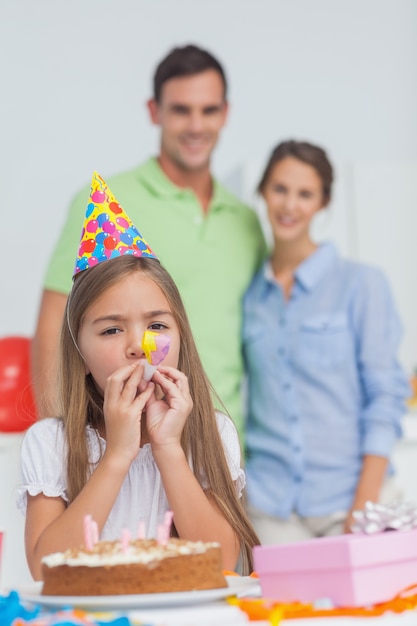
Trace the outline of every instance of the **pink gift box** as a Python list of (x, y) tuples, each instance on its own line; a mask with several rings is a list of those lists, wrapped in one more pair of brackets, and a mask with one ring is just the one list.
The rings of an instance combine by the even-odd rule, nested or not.
[(290, 544), (263, 546), (255, 546), (254, 551), (255, 570), (259, 574), (263, 597), (286, 602), (311, 602), (325, 598), (330, 599), (335, 606), (363, 606), (388, 601), (411, 584), (417, 584), (417, 529), (407, 531), (391, 531), (373, 535), (345, 535), (308, 540)]

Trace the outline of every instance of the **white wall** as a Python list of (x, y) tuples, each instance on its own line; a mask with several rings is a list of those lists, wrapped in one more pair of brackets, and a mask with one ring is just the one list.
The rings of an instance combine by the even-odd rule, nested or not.
[[(158, 131), (149, 124), (144, 104), (151, 91), (151, 78), (155, 64), (173, 45), (194, 42), (210, 48), (225, 63), (230, 81), (231, 117), (215, 156), (214, 169), (221, 178), (228, 178), (246, 163), (259, 173), (273, 144), (290, 135), (322, 143), (339, 167), (339, 186), (346, 187), (344, 176), (357, 162), (386, 163), (417, 162), (417, 3), (413, 0), (229, 0), (212, 0), (209, 4), (192, 0), (36, 0), (1, 0), (0, 5), (0, 160), (2, 203), (0, 262), (1, 277), (0, 335), (33, 334), (39, 295), (47, 261), (71, 196), (97, 169), (105, 176), (135, 164), (157, 150)], [(398, 180), (391, 182), (389, 174), (367, 186), (365, 212), (369, 209), (365, 238), (375, 217), (381, 185), (395, 201)], [(346, 204), (346, 216), (332, 217), (331, 234), (335, 230), (345, 252), (357, 253), (345, 231), (354, 195), (352, 189), (348, 199), (335, 196), (335, 209)], [(416, 251), (400, 278), (409, 284), (413, 279)], [(396, 228), (396, 238), (391, 241), (393, 260), (402, 246), (402, 228)], [(401, 216), (410, 234), (417, 227), (415, 211)], [(383, 217), (396, 222), (400, 206)], [(378, 262), (386, 260), (376, 248), (371, 260)], [(412, 355), (406, 362), (411, 368)]]
[(0, 548), (0, 591), (12, 588), (21, 588), (33, 581), (26, 562), (24, 543), (24, 517), (15, 505), (16, 495), (16, 489), (19, 482), (19, 464), (21, 440), (23, 435), (19, 433), (0, 433), (0, 528), (4, 531), (2, 551)]

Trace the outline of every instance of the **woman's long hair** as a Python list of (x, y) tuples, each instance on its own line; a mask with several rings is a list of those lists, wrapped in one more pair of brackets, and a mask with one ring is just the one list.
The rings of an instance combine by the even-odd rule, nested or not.
[(252, 570), (252, 547), (260, 543), (247, 517), (230, 474), (216, 420), (211, 388), (199, 358), (189, 323), (178, 289), (168, 272), (156, 260), (126, 255), (104, 262), (77, 275), (67, 303), (61, 335), (59, 381), (62, 417), (68, 445), (67, 468), (68, 500), (73, 501), (85, 484), (90, 470), (89, 466), (86, 423), (97, 429), (104, 426), (103, 398), (90, 375), (86, 375), (85, 363), (78, 347), (78, 339), (80, 328), (87, 310), (102, 294), (119, 281), (134, 272), (142, 272), (158, 285), (166, 297), (180, 333), (180, 347), (178, 369), (187, 376), (193, 404), (193, 408), (183, 430), (181, 443), (187, 458), (191, 460), (194, 474), (201, 485), (207, 482), (210, 486), (210, 494), (221, 512), (229, 522), (241, 544), (242, 571), (247, 574)]

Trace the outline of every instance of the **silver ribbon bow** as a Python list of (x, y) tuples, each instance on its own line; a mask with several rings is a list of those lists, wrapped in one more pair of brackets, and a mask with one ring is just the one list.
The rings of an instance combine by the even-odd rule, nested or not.
[(353, 533), (374, 534), (391, 530), (398, 530), (403, 531), (410, 530), (417, 527), (417, 508), (414, 502), (410, 502), (396, 501), (388, 505), (384, 505), (367, 501), (364, 510), (353, 511), (352, 515), (355, 521), (351, 528)]

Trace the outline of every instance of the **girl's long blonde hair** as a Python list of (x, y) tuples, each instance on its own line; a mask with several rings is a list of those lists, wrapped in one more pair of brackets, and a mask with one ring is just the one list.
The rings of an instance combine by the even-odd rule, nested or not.
[(181, 443), (187, 458), (191, 459), (194, 473), (201, 485), (206, 479), (210, 486), (210, 492), (217, 506), (231, 525), (241, 544), (242, 572), (248, 574), (253, 569), (252, 547), (260, 543), (248, 519), (231, 478), (216, 420), (211, 388), (199, 358), (189, 323), (178, 289), (168, 272), (154, 259), (121, 256), (108, 262), (104, 262), (77, 275), (67, 303), (61, 335), (59, 381), (62, 420), (64, 424), (68, 449), (67, 458), (67, 479), (69, 502), (73, 500), (84, 486), (89, 474), (89, 466), (86, 423), (95, 428), (104, 427), (103, 400), (90, 375), (86, 375), (84, 362), (78, 347), (78, 338), (81, 325), (88, 308), (107, 290), (121, 279), (134, 272), (143, 272), (160, 287), (170, 306), (180, 332), (180, 350), (178, 367), (188, 378), (193, 408), (184, 428)]

